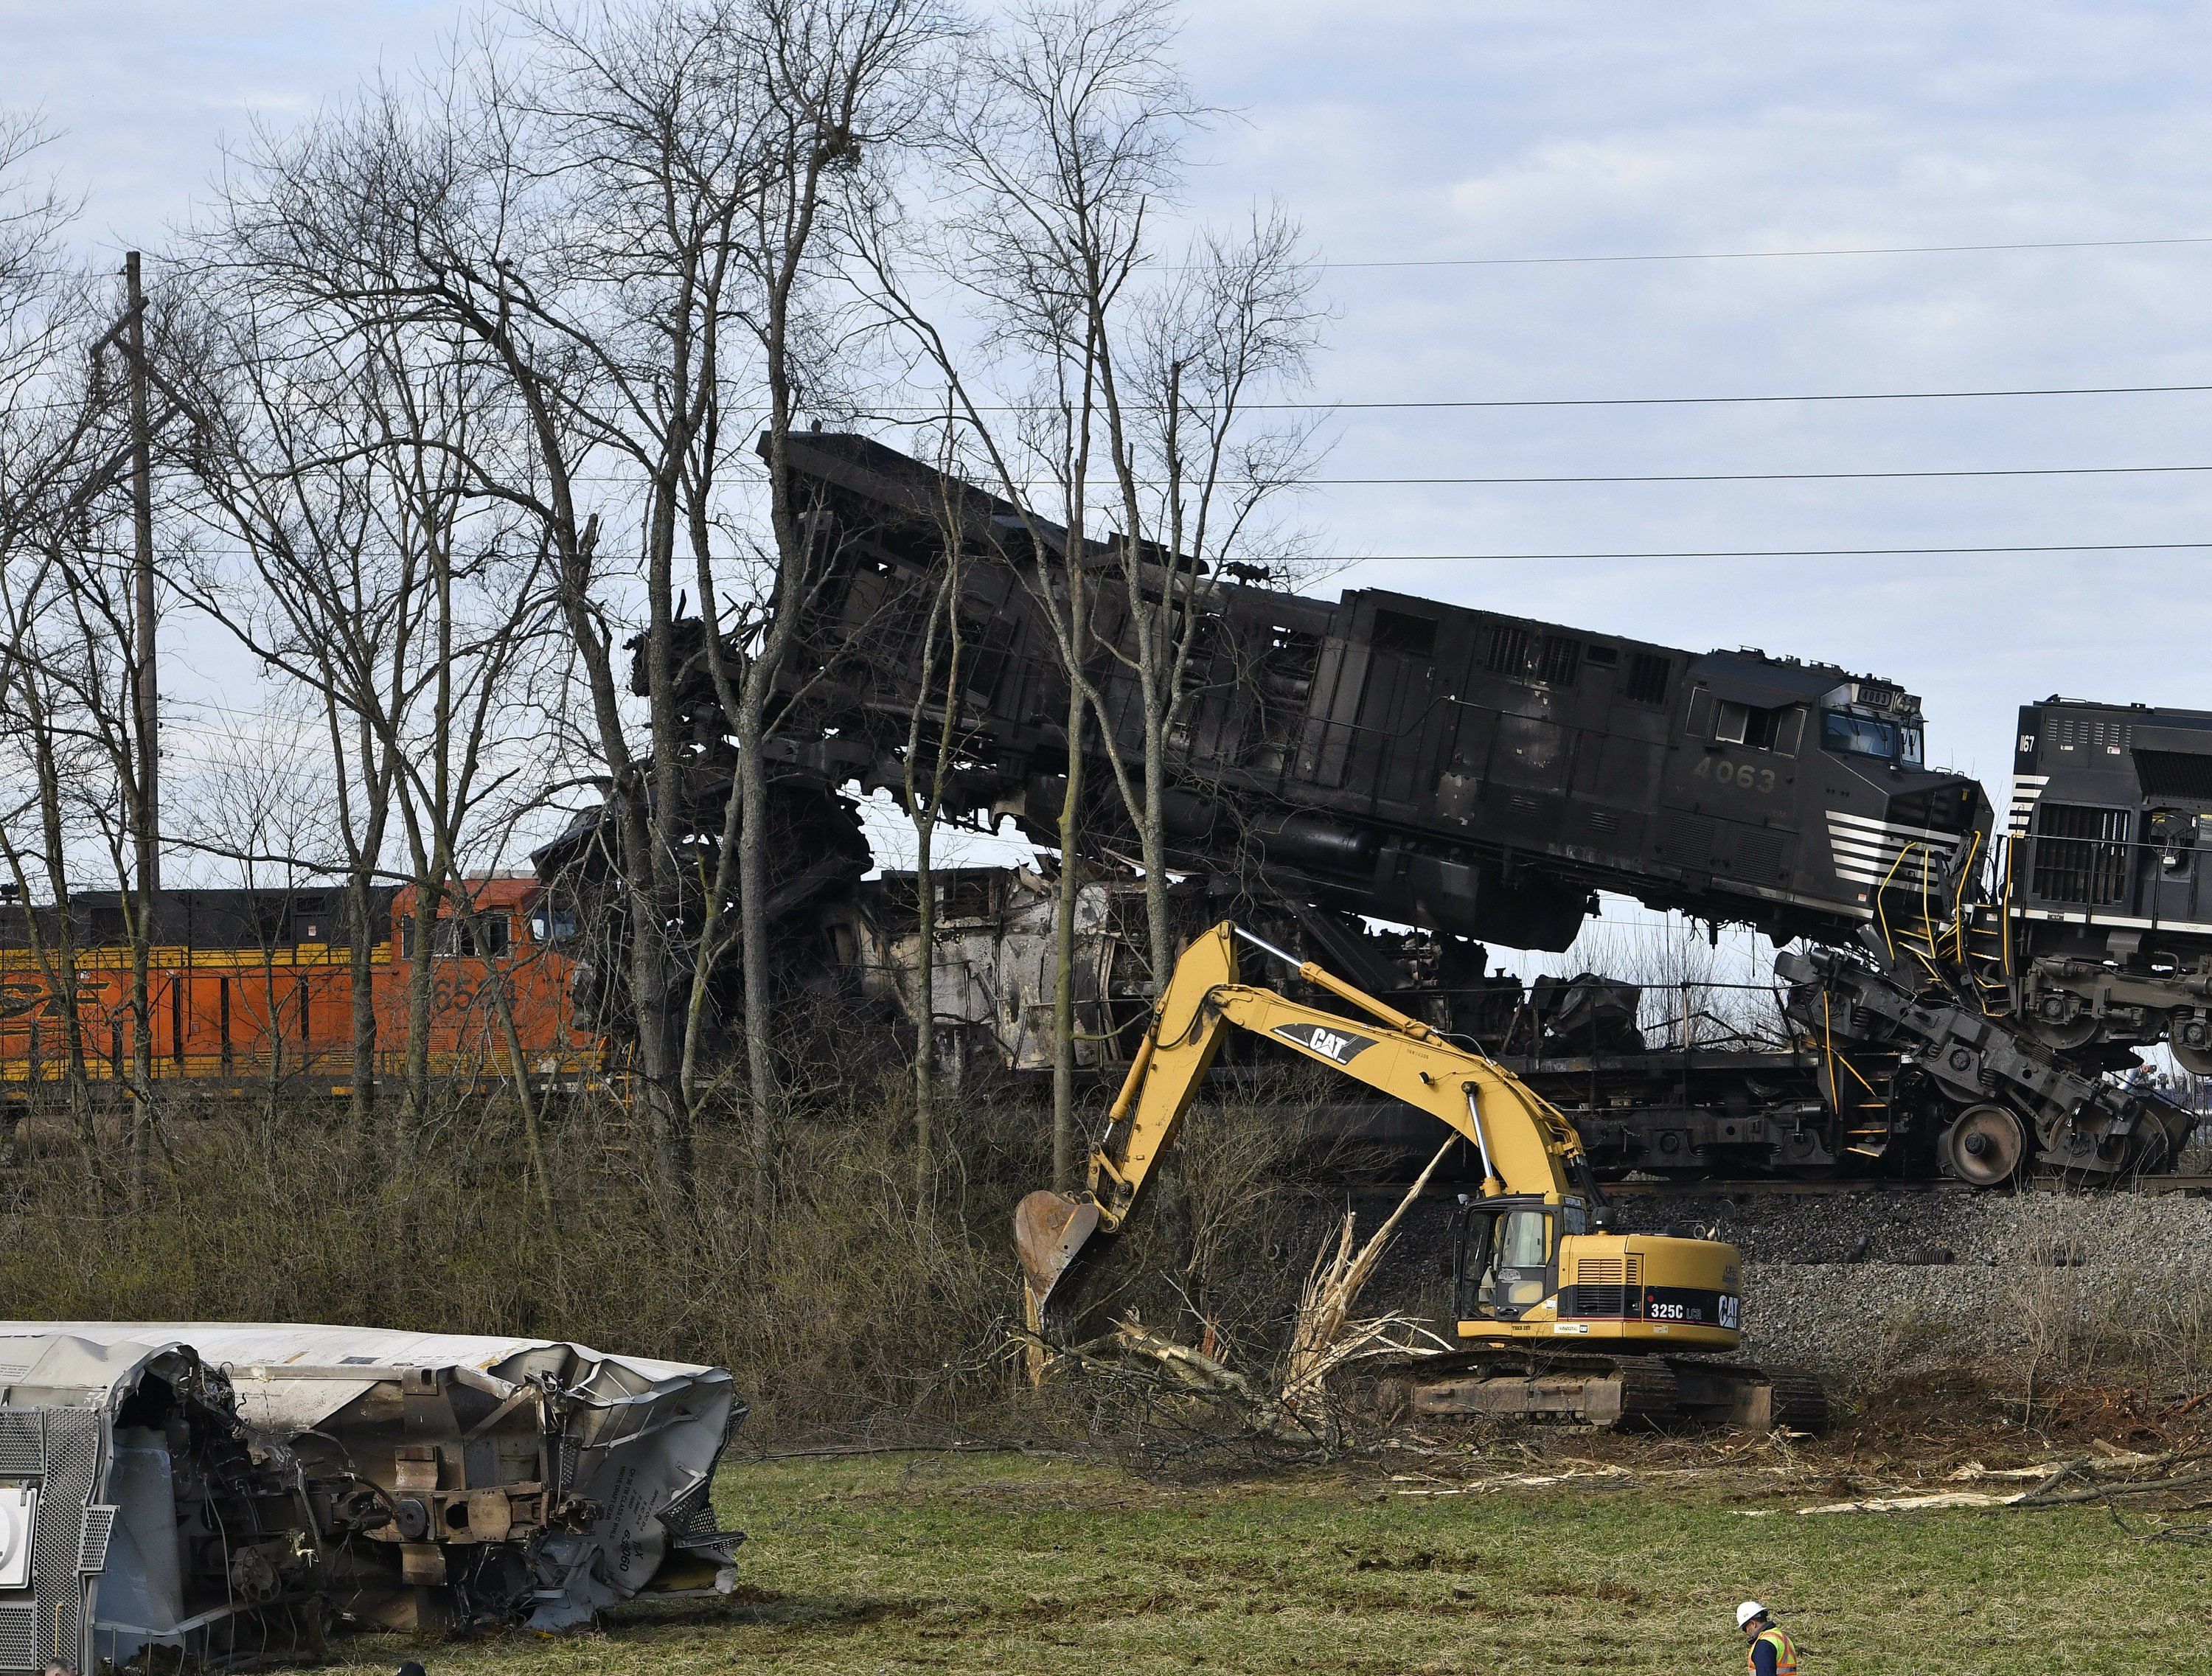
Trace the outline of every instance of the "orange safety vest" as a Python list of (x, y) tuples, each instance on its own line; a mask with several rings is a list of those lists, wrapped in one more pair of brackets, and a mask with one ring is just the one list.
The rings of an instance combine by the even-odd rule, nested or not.
[(1753, 1639), (1747, 1649), (1747, 1669), (1756, 1672), (1755, 1652), (1757, 1645), (1763, 1642), (1773, 1643), (1776, 1652), (1776, 1676), (1797, 1676), (1799, 1667), (1794, 1645), (1786, 1631), (1778, 1627), (1770, 1626)]

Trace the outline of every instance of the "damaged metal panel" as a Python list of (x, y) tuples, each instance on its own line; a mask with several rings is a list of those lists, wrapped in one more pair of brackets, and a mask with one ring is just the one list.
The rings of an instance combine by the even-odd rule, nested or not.
[(155, 1643), (193, 1658), (319, 1649), (327, 1579), (305, 1491), (250, 1442), (228, 1382), (174, 1333), (158, 1327), (85, 1332), (58, 1324), (0, 1325), (0, 1673), (42, 1670), (51, 1660), (84, 1670), (99, 1661), (118, 1667)]
[(586, 1623), (601, 1609), (639, 1594), (732, 1587), (738, 1533), (716, 1528), (708, 1495), (726, 1440), (744, 1412), (726, 1369), (599, 1353), (576, 1344), (522, 1338), (453, 1336), (303, 1324), (73, 1324), (0, 1328), (0, 1333), (56, 1332), (98, 1347), (153, 1338), (191, 1346), (235, 1394), (235, 1412), (257, 1454), (301, 1489), (329, 1597), (350, 1618), (380, 1626), (429, 1630), (495, 1621), (551, 1630)]
[[(1054, 1053), (1054, 919), (1057, 885), (1036, 870), (973, 868), (936, 871), (932, 967), (933, 1023), (941, 1056), (957, 1066), (973, 1052), (1001, 1069), (1048, 1072)], [(1074, 988), (1079, 1066), (1115, 1063), (1114, 1026), (1149, 1005), (1149, 987), (1139, 975), (1115, 971), (1133, 954), (1123, 922), (1142, 918), (1142, 882), (1119, 877), (1080, 884), (1076, 899)], [(892, 874), (864, 888), (849, 916), (866, 994), (894, 1004), (909, 1022), (918, 1017), (921, 943), (913, 875)]]

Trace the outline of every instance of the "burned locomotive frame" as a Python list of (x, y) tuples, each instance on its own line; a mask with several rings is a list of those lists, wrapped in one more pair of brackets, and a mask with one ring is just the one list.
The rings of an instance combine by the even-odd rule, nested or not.
[[(1189, 685), (1164, 811), (1170, 863), (1219, 907), (1292, 925), (1297, 944), (1395, 999), (1424, 987), (1430, 1008), (1490, 984), (1478, 938), (1553, 950), (1571, 944), (1600, 890), (1844, 955), (1789, 969), (1800, 1046), (1774, 1076), (1751, 1066), (1712, 1100), (1662, 1099), (1647, 1120), (1610, 1102), (1583, 1102), (1615, 1168), (1680, 1167), (1729, 1161), (1820, 1171), (1848, 1159), (1986, 1177), (1986, 1105), (2010, 1109), (2050, 1161), (2093, 1174), (2160, 1165), (2175, 1146), (2172, 1115), (2113, 1092), (2094, 1063), (2071, 1068), (2060, 1100), (2045, 1042), (1975, 1053), (1971, 1078), (1922, 1075), (1927, 1054), (1956, 1054), (1968, 1014), (1988, 1014), (1970, 960), (1929, 948), (1933, 926), (1972, 913), (1982, 893), (1992, 813), (1972, 780), (1928, 768), (1918, 701), (1891, 682), (1753, 652), (1694, 653), (1370, 589), (1324, 601), (1201, 576)], [(866, 926), (886, 903), (859, 884), (867, 859), (839, 789), (902, 787), (911, 717), (927, 705), (917, 653), (952, 540), (966, 553), (955, 604), (968, 644), (944, 814), (989, 827), (1006, 818), (1050, 848), (1065, 782), (1066, 677), (1024, 572), (1038, 565), (1106, 563), (992, 496), (860, 436), (815, 433), (787, 440), (828, 565), (781, 683), (772, 772), (793, 841), (775, 887), (789, 982), (869, 988), (889, 1003), (907, 999), (896, 978), (867, 980), (856, 967), (908, 967), (923, 954)], [(1377, 982), (1360, 969), (1364, 915), (1416, 928), (1454, 974)], [(1124, 628), (1113, 590), (1100, 590), (1099, 723), (1138, 750), (1134, 676), (1112, 650)], [(1106, 774), (1088, 774), (1084, 867), (1103, 869), (1134, 845)], [(1141, 1014), (1150, 975), (1135, 971), (1092, 982), (1109, 1038)], [(687, 696), (703, 763), (720, 763), (724, 725), (703, 685)], [(592, 814), (538, 859), (557, 877), (610, 829)], [(1036, 1036), (1018, 1030), (1008, 1063), (1035, 1063)], [(1887, 1092), (1839, 1089), (1842, 1066)], [(1751, 1123), (1744, 1095), (1764, 1087), (1768, 1108)], [(601, 1006), (596, 1022), (620, 1030), (622, 1008)], [(1814, 1006), (1847, 987), (1858, 1002)]]

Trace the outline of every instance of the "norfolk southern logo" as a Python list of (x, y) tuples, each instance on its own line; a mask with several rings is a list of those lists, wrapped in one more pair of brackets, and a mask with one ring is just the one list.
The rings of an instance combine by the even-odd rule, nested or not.
[(1346, 1065), (1360, 1052), (1373, 1044), (1373, 1040), (1346, 1030), (1315, 1024), (1293, 1024), (1277, 1027), (1273, 1033), (1338, 1065)]

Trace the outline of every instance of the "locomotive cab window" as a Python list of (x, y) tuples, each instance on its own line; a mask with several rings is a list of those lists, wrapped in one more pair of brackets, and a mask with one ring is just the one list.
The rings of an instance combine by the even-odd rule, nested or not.
[(485, 914), (468, 915), (440, 921), (439, 938), (434, 951), (440, 954), (466, 955), (483, 958), (501, 957), (508, 953), (511, 942), (511, 922), (506, 914)]
[(1434, 620), (1404, 613), (1378, 608), (1373, 616), (1370, 642), (1378, 651), (1395, 652), (1412, 658), (1426, 659), (1433, 655), (1437, 624)]
[(529, 919), (530, 935), (534, 943), (550, 944), (573, 941), (579, 936), (580, 928), (576, 908), (566, 903), (542, 901), (532, 908)]
[(1923, 730), (1916, 724), (1902, 724), (1871, 717), (1831, 710), (1822, 713), (1822, 744), (1825, 749), (1839, 754), (1870, 756), (1917, 768), (1923, 763)]
[(1891, 723), (1832, 711), (1823, 714), (1822, 743), (1825, 749), (1841, 754), (1866, 756), (1893, 760), (1898, 754), (1897, 730)]
[[(507, 955), (511, 944), (511, 924), (507, 915), (487, 914), (465, 916), (441, 915), (434, 920), (430, 949), (434, 957), (471, 956), (480, 958), (495, 958)], [(402, 958), (412, 958), (415, 944), (415, 923), (410, 916), (401, 922)]]
[[(1749, 749), (1770, 751), (1784, 747), (1784, 720), (1794, 714), (1790, 707), (1766, 708), (1724, 701), (1718, 704), (1714, 738), (1720, 743), (1742, 745)], [(1795, 726), (1787, 730), (1794, 744)]]

